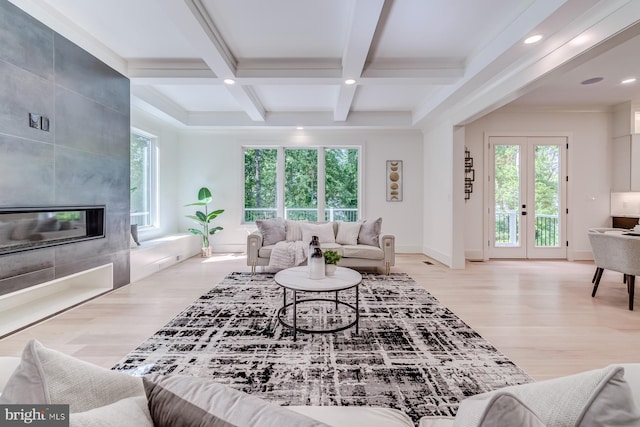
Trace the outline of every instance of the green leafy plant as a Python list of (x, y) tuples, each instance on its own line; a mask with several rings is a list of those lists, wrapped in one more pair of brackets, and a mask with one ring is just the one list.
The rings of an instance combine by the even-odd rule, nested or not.
[(208, 211), (208, 204), (212, 202), (212, 195), (210, 190), (206, 187), (202, 187), (198, 192), (198, 201), (184, 206), (204, 206), (204, 212), (199, 210), (195, 212), (195, 215), (185, 215), (201, 227), (200, 229), (196, 228), (189, 228), (188, 231), (195, 235), (199, 235), (203, 237), (202, 247), (205, 248), (209, 247), (209, 236), (215, 234), (223, 229), (223, 227), (218, 226), (210, 228), (210, 223), (219, 215), (225, 211), (223, 209), (215, 210), (211, 212)]
[(336, 264), (341, 260), (342, 256), (337, 252), (333, 250), (325, 250), (323, 254), (325, 260), (325, 264)]

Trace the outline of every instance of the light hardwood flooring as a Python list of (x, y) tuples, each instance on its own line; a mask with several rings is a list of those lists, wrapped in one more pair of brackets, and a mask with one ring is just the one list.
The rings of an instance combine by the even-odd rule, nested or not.
[[(487, 262), (467, 262), (465, 270), (452, 270), (437, 263), (427, 265), (428, 258), (422, 255), (398, 255), (393, 272), (404, 272), (408, 274), (535, 379), (546, 379), (604, 366), (611, 363), (640, 362), (640, 303), (635, 311), (629, 311), (627, 293), (621, 274), (606, 271), (595, 299), (591, 297), (591, 280), (595, 268), (592, 262), (494, 260)], [(19, 355), (28, 339), (36, 338), (48, 346), (107, 368), (113, 365), (231, 271), (249, 271), (243, 254), (217, 254), (210, 259), (195, 257), (72, 309), (50, 319), (0, 340), (0, 356)]]

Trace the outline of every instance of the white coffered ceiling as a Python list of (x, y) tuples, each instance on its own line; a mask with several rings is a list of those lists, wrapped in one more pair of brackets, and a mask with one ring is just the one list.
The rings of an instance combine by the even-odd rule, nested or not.
[[(527, 61), (540, 60), (633, 0), (88, 0), (10, 0), (131, 78), (133, 104), (182, 126), (242, 126), (381, 127), (409, 128), (489, 87), (502, 79), (526, 69)], [(599, 59), (594, 50), (583, 56), (579, 67), (566, 64), (549, 78), (518, 88), (519, 104), (584, 103), (607, 106), (635, 98), (635, 89), (603, 86), (586, 89), (575, 82), (597, 75), (605, 76), (605, 83), (613, 85), (620, 76), (640, 76), (639, 41), (612, 42)], [(546, 37), (539, 45), (523, 45), (524, 38), (538, 31)], [(345, 85), (346, 78), (356, 79), (356, 85)], [(227, 85), (222, 80), (233, 78), (236, 84)]]

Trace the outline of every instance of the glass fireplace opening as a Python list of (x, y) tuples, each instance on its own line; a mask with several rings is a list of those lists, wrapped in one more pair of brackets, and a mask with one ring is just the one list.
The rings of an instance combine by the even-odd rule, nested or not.
[(90, 206), (86, 207), (53, 207), (31, 208), (0, 208), (0, 255), (4, 255), (33, 249), (70, 243), (85, 240), (105, 237), (104, 222), (105, 206)]

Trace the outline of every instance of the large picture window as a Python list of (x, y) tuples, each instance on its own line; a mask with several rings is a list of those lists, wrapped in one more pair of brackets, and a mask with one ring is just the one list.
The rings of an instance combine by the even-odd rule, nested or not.
[(360, 150), (356, 148), (335, 147), (327, 148), (294, 148), (290, 147), (266, 148), (246, 147), (244, 151), (244, 221), (249, 222), (278, 216), (294, 220), (325, 221), (357, 221), (359, 217), (360, 195)]
[(155, 138), (138, 131), (132, 131), (131, 136), (130, 175), (130, 208), (131, 224), (137, 224), (139, 228), (157, 226), (157, 162), (158, 156)]

